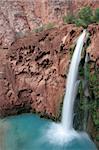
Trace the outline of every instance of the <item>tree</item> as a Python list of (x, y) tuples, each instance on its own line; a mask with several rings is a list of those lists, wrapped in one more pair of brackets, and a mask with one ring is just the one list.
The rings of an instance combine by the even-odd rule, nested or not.
[(99, 9), (98, 7), (95, 11), (95, 16), (94, 14), (95, 18), (95, 21), (98, 22), (99, 22)]
[(89, 6), (87, 7), (82, 8), (79, 12), (76, 20), (75, 21), (76, 25), (78, 26), (82, 26), (86, 28), (89, 24), (93, 23), (93, 11), (92, 10)]

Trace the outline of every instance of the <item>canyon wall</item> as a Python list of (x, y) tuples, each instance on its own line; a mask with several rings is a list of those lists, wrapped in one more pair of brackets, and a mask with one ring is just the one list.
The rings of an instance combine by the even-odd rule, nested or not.
[[(99, 0), (72, 0), (71, 5), (68, 1), (64, 0), (1, 0), (0, 3), (0, 117), (12, 115), (20, 114), (24, 112), (33, 112), (40, 113), (40, 115), (54, 119), (55, 118), (59, 119), (65, 90), (65, 84), (69, 67), (70, 61), (77, 38), (83, 29), (81, 27), (79, 28), (74, 25), (64, 25), (62, 20), (63, 16), (68, 14), (69, 12), (76, 13), (81, 7), (85, 6), (89, 6), (94, 9), (99, 8)], [(99, 24), (93, 24), (88, 26), (88, 30), (90, 34), (90, 43), (86, 50), (89, 54), (90, 60), (90, 72), (92, 77), (99, 66)], [(40, 33), (33, 33), (33, 30), (44, 25), (50, 23), (54, 23), (56, 27), (52, 29), (44, 31)], [(95, 124), (89, 125), (88, 130), (90, 134), (95, 139), (97, 132), (93, 125)], [(92, 83), (91, 87), (93, 91), (94, 99), (99, 95), (95, 89), (98, 89), (96, 83)], [(95, 129), (95, 132), (92, 131)]]
[[(24, 38), (18, 40), (8, 49), (1, 49), (0, 52), (0, 68), (1, 72), (0, 85), (0, 115), (3, 116), (18, 114), (24, 112), (36, 112), (40, 113), (45, 116), (54, 117), (59, 117), (59, 111), (61, 102), (62, 104), (64, 90), (65, 86), (66, 72), (68, 71), (68, 67), (70, 58), (69, 51), (69, 45), (73, 44), (76, 38), (79, 34), (82, 29), (72, 26), (67, 25), (67, 26), (50, 30), (45, 31), (36, 35), (32, 34)], [(63, 45), (62, 39), (67, 36)]]
[[(60, 28), (56, 28), (49, 30), (44, 31), (40, 33), (35, 34), (31, 34), (28, 36), (18, 40), (12, 44), (12, 46), (8, 49), (0, 49), (0, 116), (6, 116), (10, 115), (19, 114), (23, 112), (37, 112), (48, 117), (59, 117), (60, 107), (63, 101), (64, 92), (65, 88), (65, 83), (67, 75), (73, 48), (77, 39), (77, 38), (82, 30), (82, 28), (75, 27), (75, 25), (65, 25)], [(94, 70), (94, 66), (99, 66), (99, 50), (98, 52), (99, 44), (99, 25), (90, 25), (88, 29), (91, 35), (91, 41), (90, 45), (87, 50), (90, 56), (90, 60), (96, 65), (92, 65), (91, 71)]]
[(54, 23), (58, 26), (62, 24), (63, 22), (62, 17), (63, 19), (63, 16), (70, 12), (68, 11), (71, 10), (73, 14), (74, 13), (84, 6), (92, 6), (90, 7), (95, 8), (99, 7), (99, 1), (97, 0), (72, 0), (71, 5), (69, 4), (68, 0), (1, 0), (0, 3), (0, 45), (4, 45), (2, 46), (7, 47), (12, 43), (18, 38), (23, 37), (29, 33), (31, 31), (32, 31), (39, 26), (44, 26), (42, 25), (50, 23)]

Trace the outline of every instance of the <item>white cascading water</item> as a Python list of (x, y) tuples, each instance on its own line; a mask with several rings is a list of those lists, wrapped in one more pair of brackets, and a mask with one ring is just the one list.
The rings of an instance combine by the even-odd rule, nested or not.
[(54, 144), (56, 143), (62, 145), (65, 143), (70, 141), (76, 137), (79, 137), (79, 135), (73, 128), (73, 109), (74, 101), (76, 97), (78, 87), (79, 83), (79, 81), (77, 79), (78, 71), (81, 58), (81, 54), (83, 49), (84, 42), (86, 41), (86, 37), (87, 33), (86, 30), (84, 30), (79, 37), (77, 41), (77, 44), (75, 49), (74, 52), (71, 62), (69, 71), (67, 79), (66, 88), (66, 92), (64, 98), (63, 109), (62, 116), (62, 120), (60, 124), (56, 123), (53, 123), (49, 128), (47, 132), (47, 137), (49, 140), (49, 142)]
[(79, 82), (78, 83), (77, 79), (79, 64), (81, 59), (81, 55), (85, 39), (86, 35), (86, 30), (84, 30), (82, 34), (79, 37), (77, 41), (77, 44), (72, 58), (70, 66), (68, 75), (67, 79), (66, 88), (66, 92), (64, 98), (63, 108), (62, 119), (62, 125), (65, 131), (71, 130), (73, 127), (73, 109), (74, 101), (76, 97), (77, 91), (78, 87), (77, 89)]

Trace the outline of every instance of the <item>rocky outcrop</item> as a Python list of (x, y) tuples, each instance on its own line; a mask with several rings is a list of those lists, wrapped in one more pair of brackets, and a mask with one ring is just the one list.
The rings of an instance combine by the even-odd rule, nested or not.
[(1, 46), (6, 47), (10, 45), (18, 38), (20, 37), (24, 37), (26, 35), (31, 31), (39, 26), (44, 26), (42, 25), (54, 22), (53, 23), (59, 26), (60, 25), (63, 23), (62, 20), (63, 16), (67, 14), (70, 9), (73, 12), (71, 13), (76, 13), (81, 7), (86, 6), (92, 6), (90, 7), (95, 8), (99, 7), (99, 1), (97, 0), (94, 1), (90, 0), (84, 0), (78, 1), (80, 0), (73, 0), (70, 5), (70, 3), (69, 1), (63, 0), (14, 0), (16, 1), (10, 0), (1, 0), (0, 3), (0, 45), (3, 45)]
[(98, 129), (99, 123), (98, 121), (99, 117), (99, 108), (98, 104), (99, 96), (99, 81), (98, 83), (99, 77), (99, 48), (99, 27), (97, 24), (97, 28), (95, 25), (91, 25), (89, 26), (90, 36), (90, 41), (91, 43), (88, 48), (87, 51), (88, 52), (90, 57), (89, 62), (88, 64), (90, 68), (89, 73), (90, 71), (89, 79), (89, 83), (90, 97), (91, 101), (89, 102), (93, 104), (89, 110), (90, 113), (89, 114), (87, 126), (87, 130), (96, 144), (98, 149), (99, 147), (99, 133)]
[[(68, 71), (68, 67), (70, 58), (69, 51), (70, 47), (76, 39), (82, 29), (76, 27), (72, 25), (68, 25), (61, 28), (56, 28), (51, 30), (47, 30), (39, 34), (34, 35), (32, 34), (29, 36), (25, 38), (20, 39), (13, 43), (9, 50), (5, 49), (4, 49), (0, 51), (0, 56), (2, 56), (2, 60), (1, 58), (0, 61), (2, 64), (0, 83), (0, 116), (4, 116), (21, 113), (24, 112), (28, 112), (35, 111), (39, 113), (39, 112), (43, 115), (51, 117), (58, 117), (59, 113), (60, 104), (62, 103), (64, 93), (66, 76), (66, 72)], [(6, 50), (7, 54), (5, 52)]]
[[(83, 28), (78, 28), (73, 25), (67, 25), (60, 28), (56, 28), (49, 30), (47, 30), (37, 34), (32, 34), (24, 38), (15, 41), (9, 49), (1, 49), (0, 52), (0, 115), (3, 116), (18, 114), (24, 112), (35, 112), (41, 113), (41, 115), (52, 117), (59, 117), (60, 106), (62, 102), (65, 88), (65, 82), (68, 70), (70, 59), (70, 51), (82, 29)], [(95, 62), (98, 66), (98, 60), (99, 54), (93, 51), (97, 51), (98, 44), (98, 25), (93, 25), (95, 26), (90, 26), (88, 30), (90, 31), (91, 37), (90, 45), (87, 49), (89, 53), (91, 61)], [(93, 39), (95, 39), (94, 42), (93, 44)], [(93, 37), (97, 37), (97, 39)]]
[(96, 28), (96, 25), (90, 25), (88, 30), (89, 30), (91, 37), (91, 44), (88, 48), (87, 51), (90, 55), (90, 59), (94, 62), (97, 63), (95, 64), (99, 66), (99, 41), (98, 43), (99, 39), (99, 26), (98, 24)]

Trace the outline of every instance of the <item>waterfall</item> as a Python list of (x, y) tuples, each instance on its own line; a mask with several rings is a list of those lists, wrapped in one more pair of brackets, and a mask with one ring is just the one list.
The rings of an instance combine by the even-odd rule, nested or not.
[[(78, 71), (81, 58), (81, 54), (83, 49), (83, 46), (86, 41), (87, 37), (87, 33), (86, 30), (84, 30), (79, 37), (77, 41), (77, 44), (75, 49), (74, 52), (71, 62), (67, 79), (66, 88), (66, 90), (64, 98), (63, 108), (62, 117), (62, 121), (59, 123), (52, 123), (52, 124), (49, 128), (46, 135), (48, 137), (45, 139), (49, 139), (49, 142), (54, 144), (56, 143), (62, 145), (67, 142), (68, 143), (75, 138), (80, 138), (81, 135), (73, 129), (73, 111), (74, 101), (76, 97), (78, 87), (79, 83), (79, 81), (77, 79)], [(85, 134), (84, 135), (85, 137)]]
[(62, 117), (62, 125), (64, 130), (67, 131), (73, 129), (73, 108), (75, 97), (76, 99), (77, 88), (79, 84), (79, 81), (78, 83), (77, 79), (79, 64), (81, 59), (81, 55), (83, 48), (84, 43), (86, 39), (85, 40), (86, 36), (86, 32), (87, 33), (85, 29), (82, 34), (79, 37), (77, 41), (77, 44), (75, 49), (74, 52), (71, 62), (68, 75), (67, 79), (66, 88), (66, 92), (64, 98), (63, 108)]

